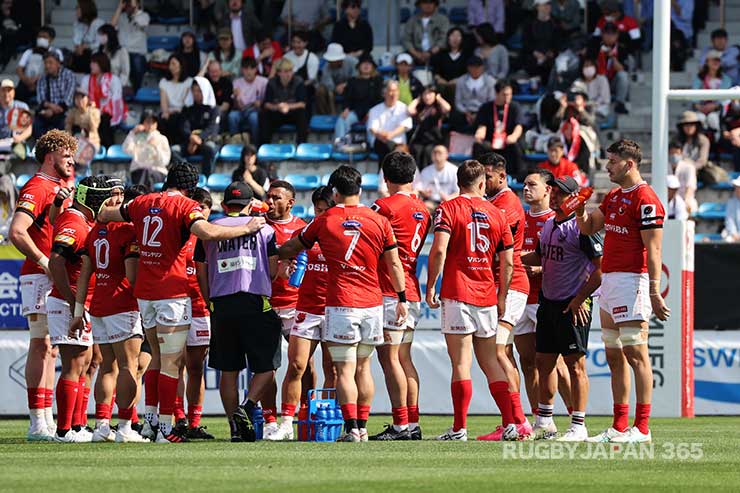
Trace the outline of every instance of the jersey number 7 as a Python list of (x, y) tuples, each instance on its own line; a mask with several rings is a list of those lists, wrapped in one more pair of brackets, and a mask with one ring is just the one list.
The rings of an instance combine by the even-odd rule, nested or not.
[(346, 251), (344, 258), (345, 261), (349, 261), (356, 247), (360, 237), (362, 233), (358, 230), (345, 230), (344, 233), (345, 236), (351, 236), (352, 238), (350, 243)]

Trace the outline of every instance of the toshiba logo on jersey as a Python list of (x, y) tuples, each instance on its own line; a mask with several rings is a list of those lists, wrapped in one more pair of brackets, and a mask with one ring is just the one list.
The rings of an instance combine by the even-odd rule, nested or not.
[(325, 264), (317, 263), (313, 263), (315, 264), (308, 264), (306, 268), (307, 270), (312, 271), (324, 272), (328, 272), (328, 266)]
[(608, 232), (611, 232), (619, 234), (625, 235), (629, 234), (628, 228), (626, 226), (622, 226), (610, 224), (606, 224), (604, 229)]

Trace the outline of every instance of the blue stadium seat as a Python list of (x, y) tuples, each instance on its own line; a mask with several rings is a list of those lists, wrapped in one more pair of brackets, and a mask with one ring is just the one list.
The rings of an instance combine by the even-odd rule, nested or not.
[(202, 37), (196, 40), (200, 51), (204, 52), (209, 52), (214, 51), (217, 46), (217, 40), (214, 38), (207, 40)]
[(454, 162), (462, 162), (469, 159), (472, 159), (472, 155), (467, 154), (455, 153), (450, 153), (448, 157), (449, 161)]
[(694, 239), (695, 243), (704, 242), (712, 242), (723, 241), (722, 235), (719, 233), (696, 233)]
[(383, 66), (379, 66), (377, 69), (380, 74), (385, 75), (395, 74), (396, 73), (396, 69), (395, 65), (385, 65)]
[(16, 179), (16, 186), (19, 190), (32, 178), (32, 174), (20, 174)]
[(522, 93), (513, 95), (513, 100), (520, 103), (531, 104), (535, 103), (540, 99), (542, 95), (541, 93), (531, 94), (520, 94)]
[(220, 150), (217, 159), (222, 161), (233, 162), (238, 162), (241, 156), (241, 153), (243, 149), (243, 145), (239, 144), (225, 144)]
[(97, 162), (100, 161), (104, 161), (106, 157), (106, 147), (101, 145), (98, 151), (93, 158), (93, 161)]
[(337, 120), (337, 116), (331, 115), (313, 115), (310, 120), (309, 127), (312, 132), (321, 133), (333, 133), (335, 124)]
[(378, 190), (379, 182), (379, 175), (375, 173), (367, 173), (362, 176), (362, 190), (376, 191)]
[[(714, 190), (732, 190), (734, 187), (730, 181), (726, 181), (728, 182), (722, 182), (711, 185), (710, 188)], [(703, 188), (703, 181), (702, 183), (701, 181), (702, 187), (698, 186), (699, 181), (697, 184), (697, 188)]]
[(187, 156), (183, 156), (186, 161), (190, 163), (202, 163), (203, 159), (202, 155), (198, 154), (195, 154)]
[(105, 161), (107, 162), (120, 163), (126, 163), (131, 162), (132, 156), (124, 152), (121, 145), (116, 144), (111, 146), (107, 149)]
[(464, 7), (452, 7), (449, 11), (448, 18), (452, 24), (461, 25), (466, 25), (468, 20), (467, 15), (467, 9)]
[(202, 188), (207, 186), (207, 183), (208, 179), (205, 175), (201, 174), (199, 174), (199, 178), (198, 181), (197, 186)]
[(158, 49), (163, 49), (166, 51), (174, 51), (179, 44), (179, 36), (149, 36), (147, 39), (147, 47), (148, 53)]
[(507, 175), (507, 181), (509, 188), (516, 192), (521, 191), (522, 191), (524, 186), (523, 183), (519, 183), (516, 179), (509, 175)]
[(220, 192), (225, 190), (232, 182), (230, 174), (217, 173), (209, 175), (207, 182), (207, 186), (210, 190)]
[(137, 90), (134, 98), (134, 102), (142, 104), (147, 104), (156, 105), (160, 104), (160, 94), (158, 88), (142, 87)]
[(296, 126), (292, 124), (286, 124), (282, 125), (277, 129), (276, 133), (295, 133), (297, 130)]
[[(350, 154), (333, 150), (330, 158), (336, 161), (347, 162), (350, 162)], [(358, 153), (352, 153), (351, 159), (353, 162), (357, 161), (361, 161), (367, 159), (367, 152), (360, 152)]]
[(540, 162), (548, 159), (548, 157), (546, 153), (528, 153), (524, 155), (524, 159), (528, 161), (535, 162)]
[(303, 143), (298, 146), (295, 156), (296, 160), (306, 162), (326, 161), (331, 158), (332, 150), (332, 144)]
[(315, 216), (315, 208), (312, 204), (308, 209), (305, 216), (304, 215), (304, 220), (308, 221), (312, 220)]
[(351, 131), (354, 132), (366, 132), (367, 128), (365, 124), (363, 123), (354, 123), (351, 127)]
[(189, 21), (188, 17), (184, 16), (175, 16), (169, 17), (155, 16), (153, 23), (164, 25), (186, 25)]
[(599, 130), (606, 130), (615, 129), (617, 126), (617, 115), (613, 112), (608, 115), (606, 120), (599, 123)]
[(309, 174), (289, 174), (283, 179), (292, 184), (297, 191), (311, 191), (317, 188), (320, 184), (321, 177), (319, 175)]
[(706, 202), (701, 204), (700, 204), (698, 209), (694, 216), (699, 219), (706, 220), (724, 220), (726, 213), (726, 203)]
[(300, 204), (296, 204), (291, 208), (291, 213), (295, 216), (302, 219), (306, 216), (307, 210), (305, 206)]
[(296, 152), (296, 147), (292, 144), (262, 144), (258, 151), (258, 159), (265, 161), (283, 161), (293, 159)]
[(323, 175), (322, 175), (320, 183), (320, 185), (324, 185), (324, 186), (328, 185), (331, 174), (332, 173), (328, 173)]

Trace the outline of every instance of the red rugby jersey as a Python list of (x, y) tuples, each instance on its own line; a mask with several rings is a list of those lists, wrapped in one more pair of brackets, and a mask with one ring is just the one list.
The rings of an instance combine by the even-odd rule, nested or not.
[[(510, 188), (506, 188), (498, 193), (490, 199), (491, 203), (503, 211), (513, 236), (514, 260), (514, 268), (513, 277), (509, 289), (527, 294), (529, 293), (529, 280), (521, 260), (521, 253), (524, 242), (524, 232), (526, 223), (524, 211), (520, 199)], [(495, 274), (498, 285), (498, 269)]]
[[(288, 280), (277, 276), (272, 283), (272, 294), (270, 301), (273, 307), (277, 309), (295, 307), (298, 299), (298, 288), (288, 285)], [(267, 218), (267, 223), (271, 225), (275, 231), (275, 241), (278, 248), (283, 244), (298, 234), (306, 225), (305, 221), (297, 217), (291, 215), (290, 219), (274, 221)]]
[[(542, 228), (545, 222), (550, 218), (555, 216), (555, 211), (549, 209), (535, 213), (530, 210), (525, 212), (525, 221), (524, 242), (522, 250), (522, 255), (532, 252), (536, 249)], [(530, 289), (527, 304), (538, 304), (538, 297), (542, 282), (542, 275), (529, 277)]]

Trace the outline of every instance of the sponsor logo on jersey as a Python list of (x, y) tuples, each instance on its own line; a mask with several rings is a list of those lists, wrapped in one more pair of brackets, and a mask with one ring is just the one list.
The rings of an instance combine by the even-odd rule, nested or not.
[(606, 224), (604, 229), (608, 232), (613, 232), (619, 234), (627, 235), (628, 233), (628, 229), (626, 226), (622, 226), (610, 224)]
[(653, 204), (642, 204), (640, 207), (640, 215), (641, 221), (643, 225), (652, 224), (656, 224), (658, 218), (656, 215), (657, 211), (657, 207)]
[(162, 210), (161, 208), (151, 207), (149, 210), (150, 214), (159, 214)]
[(623, 197), (623, 198), (620, 200), (624, 203), (628, 205), (631, 205), (632, 201), (628, 199)]
[(474, 211), (471, 215), (471, 216), (473, 220), (478, 220), (485, 221), (489, 218), (485, 212), (478, 211)]
[(189, 220), (192, 220), (190, 221), (200, 218), (204, 218), (202, 212), (198, 211), (194, 211), (189, 214)]
[(342, 227), (346, 229), (358, 229), (362, 227), (362, 223), (356, 220), (347, 220), (342, 223)]
[(628, 307), (626, 306), (620, 306), (613, 308), (612, 313), (613, 314), (617, 315), (615, 314), (627, 313), (628, 311)]
[(196, 336), (199, 337), (209, 337), (210, 335), (210, 331), (208, 330), (196, 330)]
[(417, 211), (412, 216), (415, 220), (420, 221), (424, 220), (425, 217), (423, 213), (419, 211)]
[(59, 243), (70, 246), (75, 243), (74, 242), (74, 238), (68, 235), (62, 234), (58, 234), (54, 239), (54, 243)]
[(21, 197), (21, 199), (26, 199), (33, 200), (34, 198), (34, 194), (30, 193), (23, 193)]
[(22, 208), (27, 210), (31, 212), (33, 212), (35, 208), (35, 204), (32, 202), (24, 200), (25, 201), (20, 201), (18, 204), (18, 208)]
[(103, 228), (98, 231), (98, 235), (101, 237), (103, 237), (107, 236), (107, 229)]

